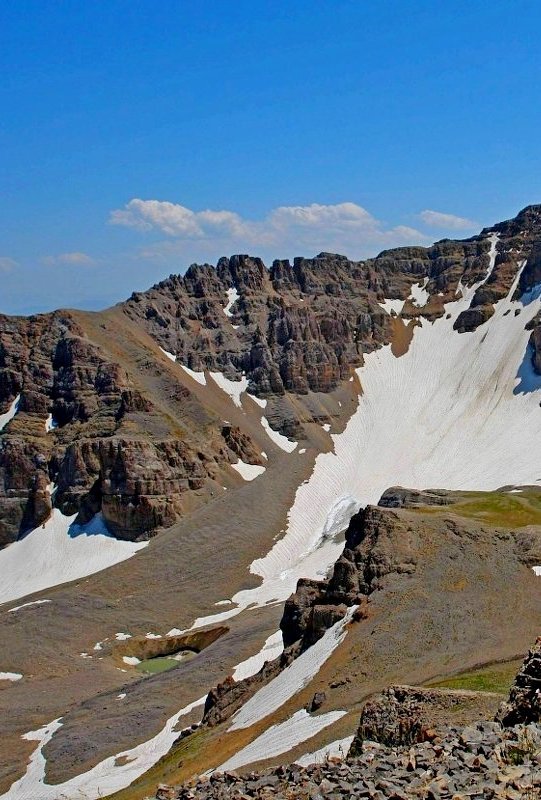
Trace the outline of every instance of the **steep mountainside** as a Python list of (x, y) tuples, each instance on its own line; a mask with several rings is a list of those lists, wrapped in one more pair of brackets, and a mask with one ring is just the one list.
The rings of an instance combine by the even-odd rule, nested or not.
[(0, 641), (0, 797), (4, 800), (97, 798), (117, 791), (119, 800), (135, 800), (154, 793), (158, 781), (178, 782), (210, 769), (276, 766), (353, 736), (365, 698), (391, 684), (425, 684), (521, 657), (537, 634), (541, 604), (541, 206), (530, 208), (464, 242), (444, 240), (428, 248), (400, 248), (359, 263), (331, 254), (265, 266), (247, 255), (221, 259), (217, 267), (195, 266), (102, 313), (63, 311), (26, 318), (0, 317)]

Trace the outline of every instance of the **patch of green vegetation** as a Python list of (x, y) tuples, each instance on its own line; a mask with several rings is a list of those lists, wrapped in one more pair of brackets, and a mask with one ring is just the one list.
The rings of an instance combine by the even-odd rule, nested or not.
[(541, 492), (534, 490), (525, 489), (520, 492), (469, 492), (461, 494), (457, 502), (447, 506), (427, 507), (416, 509), (422, 513), (437, 514), (450, 512), (498, 527), (514, 528), (532, 525), (541, 525)]
[(137, 670), (146, 674), (156, 674), (171, 669), (180, 662), (170, 657), (166, 656), (167, 657), (157, 657), (141, 661), (136, 667)]
[(522, 663), (521, 659), (515, 661), (492, 665), (475, 670), (458, 674), (446, 679), (428, 684), (432, 688), (446, 688), (498, 693), (506, 696)]

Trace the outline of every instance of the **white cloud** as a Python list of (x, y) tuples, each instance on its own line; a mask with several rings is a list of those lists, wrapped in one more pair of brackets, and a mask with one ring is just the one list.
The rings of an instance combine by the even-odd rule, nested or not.
[(16, 261), (9, 257), (0, 257), (0, 273), (6, 273), (10, 272), (18, 265)]
[(477, 228), (478, 224), (474, 221), (456, 215), (429, 210), (424, 210), (419, 214), (419, 218), (428, 226), (441, 229), (454, 230), (471, 230)]
[(43, 259), (43, 263), (53, 266), (56, 265), (64, 265), (87, 266), (91, 265), (95, 263), (94, 259), (83, 252), (68, 252), (52, 256), (48, 256)]
[(123, 209), (113, 210), (110, 223), (144, 231), (153, 231), (170, 236), (169, 242), (152, 243), (144, 248), (142, 256), (152, 258), (167, 258), (175, 253), (187, 257), (191, 253), (195, 259), (234, 252), (248, 252), (268, 258), (296, 255), (312, 255), (323, 250), (343, 253), (353, 258), (361, 258), (374, 254), (383, 248), (407, 244), (424, 244), (429, 241), (428, 237), (415, 229), (407, 226), (388, 227), (362, 207), (350, 201), (332, 205), (283, 206), (275, 208), (261, 219), (247, 219), (230, 210), (214, 210), (194, 211), (184, 206), (166, 201), (133, 199)]

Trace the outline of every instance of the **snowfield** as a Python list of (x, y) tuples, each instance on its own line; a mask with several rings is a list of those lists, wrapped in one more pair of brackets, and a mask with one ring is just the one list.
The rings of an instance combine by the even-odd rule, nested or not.
[(249, 764), (267, 759), (287, 752), (300, 743), (311, 738), (325, 728), (340, 719), (346, 712), (338, 711), (312, 716), (303, 708), (286, 721), (271, 727), (251, 743), (239, 751), (215, 770), (216, 772), (236, 770)]
[(2, 579), (0, 586), (0, 603), (5, 603), (60, 584), (90, 575), (131, 557), (148, 543), (121, 542), (110, 535), (99, 514), (87, 525), (82, 527), (75, 525), (76, 516), (64, 516), (59, 509), (54, 509), (51, 517), (43, 524), (21, 539), (0, 550), (0, 572)]

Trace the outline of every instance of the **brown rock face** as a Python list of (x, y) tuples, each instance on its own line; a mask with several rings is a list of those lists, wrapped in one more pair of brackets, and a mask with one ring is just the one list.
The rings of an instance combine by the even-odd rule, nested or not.
[(300, 640), (303, 648), (308, 647), (320, 638), (326, 630), (345, 615), (348, 606), (365, 601), (368, 596), (379, 587), (382, 579), (391, 573), (410, 574), (415, 570), (416, 556), (411, 543), (410, 531), (406, 523), (391, 511), (369, 505), (352, 517), (347, 531), (344, 550), (336, 562), (329, 581), (299, 580), (296, 591), (286, 602), (280, 627), (286, 647)]
[[(187, 493), (201, 489), (218, 474), (219, 466), (235, 460), (234, 454), (213, 430), (192, 444), (185, 431), (176, 432), (150, 399), (141, 393), (120, 363), (116, 363), (86, 335), (68, 311), (28, 318), (0, 317), (0, 409), (8, 406), (16, 394), (21, 394), (17, 414), (0, 434), (0, 547), (47, 520), (53, 507), (48, 486), (53, 481), (57, 487), (54, 502), (65, 514), (79, 514), (79, 522), (86, 522), (100, 510), (111, 532), (120, 538), (133, 539), (150, 536), (158, 528), (170, 525), (183, 513)], [(237, 449), (249, 459), (255, 457), (250, 437), (237, 434)], [(46, 430), (47, 415), (52, 415), (54, 429)]]
[[(268, 271), (260, 260), (245, 255), (221, 259), (215, 270), (208, 265), (192, 265), (184, 277), (173, 276), (144, 293), (134, 294), (124, 306), (125, 313), (142, 324), (169, 351), (190, 368), (218, 370), (233, 378), (244, 372), (248, 376), (252, 391), (262, 394), (290, 392), (304, 394), (309, 391), (328, 392), (349, 376), (351, 368), (362, 364), (362, 355), (389, 341), (392, 335), (392, 320), (378, 303), (385, 298), (407, 298), (413, 284), (429, 277), (428, 290), (436, 295), (442, 292), (452, 298), (460, 278), (467, 284), (484, 276), (488, 263), (486, 238), (465, 242), (442, 241), (430, 248), (400, 248), (364, 262), (353, 262), (342, 256), (323, 253), (312, 259), (297, 258), (293, 261), (275, 261)], [(231, 309), (232, 317), (226, 316), (227, 289), (236, 288), (238, 298)], [(434, 318), (444, 313), (440, 302), (427, 306), (427, 316)], [(421, 311), (412, 306), (406, 314), (411, 317), (418, 316)]]

